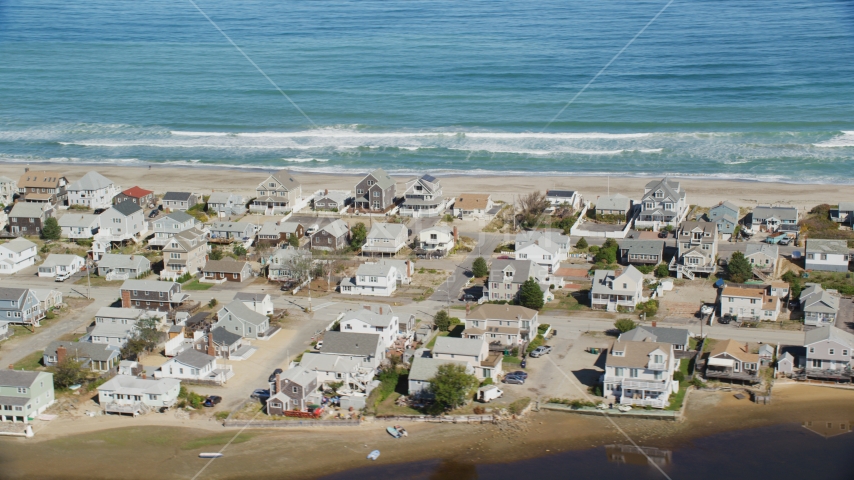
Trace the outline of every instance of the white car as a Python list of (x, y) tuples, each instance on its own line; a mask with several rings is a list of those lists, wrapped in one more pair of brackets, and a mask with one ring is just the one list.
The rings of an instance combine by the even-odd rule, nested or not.
[(319, 226), (318, 224), (314, 224), (310, 226), (305, 230), (305, 236), (310, 236), (317, 232), (319, 230)]
[(62, 273), (58, 273), (55, 277), (55, 282), (63, 282), (69, 278), (73, 275), (69, 272), (64, 272)]

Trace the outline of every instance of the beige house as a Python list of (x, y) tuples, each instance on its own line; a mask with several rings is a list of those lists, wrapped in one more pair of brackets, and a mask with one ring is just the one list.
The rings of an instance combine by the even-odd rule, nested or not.
[(196, 227), (192, 227), (173, 236), (163, 248), (164, 267), (160, 274), (161, 279), (173, 280), (187, 273), (195, 274), (201, 271), (206, 263), (209, 250), (206, 233)]
[(490, 377), (494, 382), (498, 382), (499, 376), (503, 373), (502, 366), (503, 356), (501, 352), (490, 352), (487, 342), (481, 338), (476, 339), (470, 338), (456, 338), (440, 336), (436, 338), (432, 353), (434, 359), (441, 360), (453, 360), (466, 362), (474, 371), (476, 376), (480, 381)]
[(669, 271), (675, 271), (678, 278), (694, 279), (697, 274), (710, 274), (716, 271), (716, 262), (718, 242), (717, 235), (717, 226), (714, 222), (698, 221), (687, 221), (681, 223), (677, 229), (676, 240), (679, 254), (673, 258), (669, 266)]
[(777, 321), (781, 310), (781, 302), (778, 296), (772, 295), (770, 285), (765, 285), (758, 287), (727, 286), (722, 290), (720, 300), (720, 316), (729, 315), (744, 321)]
[(485, 218), (494, 205), (490, 194), (462, 194), (455, 199), (453, 207), (454, 215), (459, 218)]
[(519, 345), (532, 340), (536, 336), (539, 324), (537, 311), (521, 306), (493, 304), (483, 304), (474, 309), (466, 315), (463, 337), (474, 339), (483, 338), (489, 343), (499, 343), (503, 345)]
[(301, 184), (286, 170), (282, 170), (268, 176), (265, 180), (258, 185), (256, 189), (257, 196), (250, 205), (250, 211), (254, 213), (259, 213), (267, 215), (275, 215), (284, 214), (292, 210), (296, 202), (302, 195)]

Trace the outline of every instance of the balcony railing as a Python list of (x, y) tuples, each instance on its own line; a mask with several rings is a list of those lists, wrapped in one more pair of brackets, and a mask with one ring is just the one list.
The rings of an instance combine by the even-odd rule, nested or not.
[(648, 368), (652, 370), (666, 370), (667, 368), (667, 364), (665, 363), (648, 363)]
[(670, 381), (658, 381), (648, 382), (636, 380), (631, 380), (620, 377), (605, 377), (604, 382), (607, 383), (613, 383), (621, 386), (622, 389), (657, 391), (667, 391), (670, 387)]
[(660, 399), (636, 399), (628, 397), (620, 397), (620, 403), (624, 405), (649, 406), (655, 408), (665, 408), (666, 406), (664, 400)]

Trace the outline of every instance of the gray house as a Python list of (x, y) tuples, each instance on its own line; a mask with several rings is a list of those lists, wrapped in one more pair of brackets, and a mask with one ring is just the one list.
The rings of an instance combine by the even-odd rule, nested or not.
[(342, 220), (337, 219), (320, 229), (311, 236), (311, 249), (331, 251), (339, 250), (347, 247), (349, 243), (350, 235), (349, 225)]
[(375, 170), (367, 175), (355, 185), (355, 207), (360, 210), (378, 212), (383, 212), (389, 210), (394, 204), (396, 193), (396, 182), (381, 168)]
[(673, 345), (674, 350), (685, 351), (689, 349), (689, 339), (692, 333), (686, 329), (662, 327), (639, 326), (634, 329), (621, 334), (618, 338), (618, 341), (623, 342), (629, 341), (666, 343)]
[(245, 222), (214, 222), (210, 224), (210, 238), (215, 243), (221, 240), (227, 241), (232, 240), (242, 241), (250, 239), (254, 237), (259, 228), (256, 224)]
[(55, 401), (53, 380), (53, 373), (44, 372), (13, 370), (0, 370), (0, 421), (9, 422), (27, 423), (48, 408)]
[(826, 326), (814, 329), (805, 332), (805, 338), (804, 345), (806, 349), (806, 372), (808, 376), (832, 376), (841, 375), (851, 381), (851, 365), (854, 354), (854, 334), (845, 331), (832, 326)]
[(267, 415), (283, 415), (285, 411), (306, 411), (309, 404), (319, 403), (320, 398), (318, 394), (318, 374), (303, 367), (298, 366), (276, 375), (276, 379), (272, 386), (271, 396), (267, 401)]
[(247, 212), (246, 203), (246, 199), (241, 195), (223, 192), (213, 192), (209, 197), (207, 201), (207, 211), (209, 215), (223, 215), (227, 216), (234, 215), (242, 215)]
[(724, 201), (711, 208), (707, 216), (708, 221), (716, 223), (718, 232), (722, 239), (729, 239), (734, 232), (735, 228), (738, 223), (739, 213), (739, 208), (735, 205), (728, 201)]
[(198, 198), (195, 194), (187, 192), (166, 192), (162, 200), (163, 207), (175, 211), (184, 211), (192, 207), (198, 203)]
[(603, 196), (598, 198), (595, 205), (595, 210), (597, 215), (615, 215), (628, 216), (632, 208), (632, 201), (627, 197), (621, 194), (617, 193), (616, 194)]
[(218, 320), (215, 326), (225, 328), (228, 332), (232, 332), (240, 335), (245, 338), (261, 338), (270, 328), (270, 321), (268, 317), (252, 310), (239, 300), (234, 300), (217, 311)]
[(40, 320), (44, 318), (45, 314), (40, 305), (38, 298), (32, 290), (16, 288), (0, 287), (0, 320), (15, 324), (38, 326), (40, 325)]
[(302, 190), (300, 182), (296, 179), (286, 170), (281, 170), (270, 175), (256, 187), (257, 196), (252, 202), (249, 208), (251, 212), (267, 215), (277, 215), (284, 214), (292, 210), (297, 202), (302, 196)]
[(118, 274), (121, 276), (127, 275), (126, 278), (133, 279), (138, 277), (151, 271), (151, 263), (145, 256), (141, 255), (105, 254), (98, 263), (97, 270), (99, 276), (105, 276), (110, 273)]
[(154, 237), (149, 241), (149, 245), (162, 247), (168, 243), (171, 238), (177, 234), (190, 229), (197, 225), (198, 220), (194, 217), (182, 211), (176, 211), (160, 217), (151, 222), (153, 227)]
[(664, 241), (660, 240), (623, 240), (619, 242), (619, 261), (624, 264), (644, 264), (655, 265), (662, 261), (664, 248)]
[(340, 191), (342, 190), (332, 191), (326, 189), (323, 194), (313, 200), (313, 205), (315, 210), (340, 211), (347, 207), (351, 201), (352, 195), (350, 191)]
[(70, 358), (81, 363), (81, 367), (95, 372), (105, 372), (118, 365), (120, 361), (120, 351), (119, 347), (103, 343), (60, 341), (56, 341), (49, 344), (43, 355), (43, 362), (45, 366), (54, 366), (63, 362), (66, 358)]
[(806, 240), (805, 253), (805, 269), (810, 270), (830, 271), (839, 272), (847, 272), (850, 259), (849, 249), (846, 240), (818, 239), (811, 238)]
[(324, 334), (323, 345), (319, 353), (325, 355), (339, 355), (350, 359), (359, 361), (362, 366), (369, 368), (376, 369), (379, 365), (385, 356), (385, 350), (383, 345), (381, 336), (377, 334), (328, 331)]
[(831, 294), (823, 289), (820, 284), (814, 283), (807, 283), (800, 296), (801, 309), (804, 315), (804, 325), (817, 326), (830, 325), (835, 324), (839, 308), (839, 297)]
[(798, 223), (798, 210), (794, 207), (770, 206), (756, 206), (749, 216), (750, 220), (745, 222), (745, 226), (755, 233), (760, 231), (775, 232), (779, 230), (781, 225), (792, 225)]

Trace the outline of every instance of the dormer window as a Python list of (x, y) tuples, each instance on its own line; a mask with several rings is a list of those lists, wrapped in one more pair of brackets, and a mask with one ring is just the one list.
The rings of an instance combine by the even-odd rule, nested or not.
[(613, 356), (619, 357), (623, 357), (625, 352), (623, 351), (614, 351), (613, 354)]
[(660, 191), (656, 191), (655, 196), (657, 198), (663, 198), (664, 196), (663, 191), (659, 190)]

